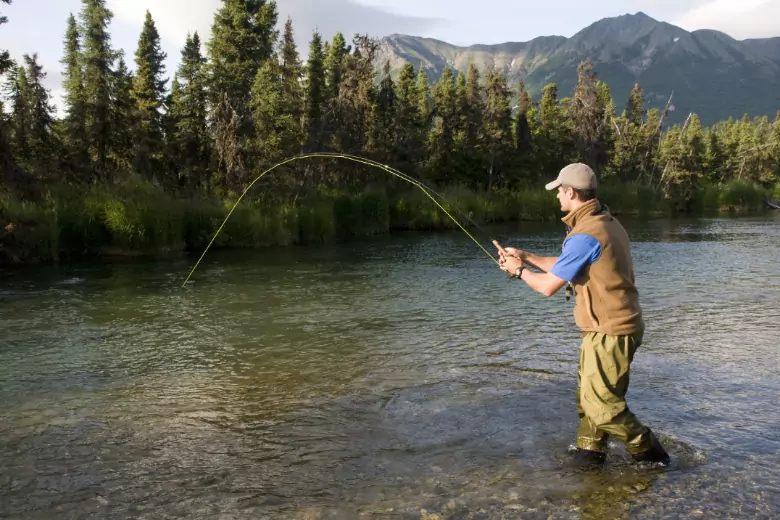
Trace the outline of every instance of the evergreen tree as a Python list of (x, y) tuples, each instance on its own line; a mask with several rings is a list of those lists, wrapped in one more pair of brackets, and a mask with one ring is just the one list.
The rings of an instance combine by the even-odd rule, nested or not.
[(526, 158), (532, 151), (532, 147), (531, 130), (529, 120), (529, 112), (532, 108), (531, 98), (525, 88), (524, 82), (520, 79), (518, 87), (518, 101), (515, 113), (515, 144), (517, 152)]
[(329, 136), (327, 147), (335, 151), (346, 151), (342, 142), (343, 113), (342, 115), (343, 104), (339, 102), (339, 97), (346, 60), (352, 48), (347, 45), (342, 33), (337, 32), (325, 51), (326, 110), (325, 119), (325, 135)]
[(428, 81), (428, 75), (421, 66), (420, 70), (417, 74), (417, 95), (419, 96), (417, 100), (417, 105), (420, 112), (420, 118), (424, 121), (426, 136), (430, 126), (431, 112), (431, 87)]
[(484, 140), (483, 147), (486, 151), (489, 164), (487, 187), (488, 191), (492, 191), (494, 184), (507, 174), (510, 161), (510, 153), (513, 147), (512, 124), (510, 101), (510, 92), (503, 75), (497, 70), (491, 69), (488, 74), (485, 88), (486, 96), (482, 133)]
[(289, 17), (284, 28), (280, 52), (281, 62), (281, 79), (284, 92), (285, 108), (291, 116), (292, 120), (290, 130), (294, 134), (290, 135), (290, 140), (284, 153), (288, 155), (293, 155), (301, 153), (305, 137), (304, 133), (305, 125), (305, 109), (303, 79), (303, 69), (294, 39), (292, 21)]
[(489, 157), (489, 150), (483, 146), (481, 135), (485, 108), (484, 89), (480, 83), (481, 77), (476, 65), (471, 64), (466, 74), (459, 73), (457, 88), (457, 128), (455, 148), (457, 156), (456, 162), (457, 178), (471, 185), (481, 184), (480, 174), (485, 171), (490, 161)]
[(276, 27), (278, 16), (275, 2), (266, 0), (223, 0), (222, 5), (215, 15), (212, 27), (212, 36), (207, 45), (209, 58), (210, 83), (208, 91), (215, 109), (212, 114), (215, 137), (215, 149), (220, 159), (219, 164), (226, 169), (226, 186), (233, 191), (239, 189), (247, 179), (247, 168), (251, 168), (249, 153), (254, 147), (251, 142), (254, 127), (249, 106), (250, 95), (261, 65), (272, 56), (278, 35)]
[(99, 179), (107, 180), (108, 176), (107, 166), (111, 129), (111, 83), (114, 54), (110, 44), (110, 36), (107, 30), (108, 25), (113, 17), (113, 13), (105, 7), (105, 0), (81, 0), (84, 6), (82, 12), (82, 24), (84, 28), (84, 92), (86, 111), (86, 130), (89, 152), (92, 160), (95, 164), (95, 173)]
[(701, 126), (698, 116), (691, 114), (682, 127), (675, 125), (662, 139), (658, 157), (659, 166), (663, 165), (661, 185), (667, 198), (675, 204), (677, 210), (685, 212), (689, 211), (699, 188), (702, 161), (704, 153), (704, 148), (701, 136)]
[(611, 100), (604, 99), (608, 94), (597, 92), (597, 80), (590, 61), (582, 61), (578, 67), (578, 78), (569, 112), (572, 121), (576, 144), (580, 161), (590, 165), (598, 175), (603, 167), (608, 161), (608, 145), (605, 141), (605, 134), (611, 121), (607, 114), (607, 105)]
[(572, 141), (571, 122), (566, 118), (563, 104), (558, 100), (558, 86), (554, 83), (549, 83), (543, 87), (537, 116), (538, 124), (533, 136), (535, 146), (533, 151), (537, 157), (540, 171), (557, 171), (576, 158), (576, 150)]
[(38, 178), (53, 177), (53, 158), (57, 155), (56, 146), (52, 133), (52, 128), (54, 124), (54, 112), (55, 108), (50, 102), (50, 93), (42, 84), (46, 76), (37, 60), (37, 52), (31, 56), (26, 54), (23, 57), (26, 67), (26, 96), (29, 96), (27, 108), (29, 112), (29, 142), (30, 162), (33, 170), (38, 172)]
[(420, 96), (414, 66), (408, 63), (400, 71), (396, 85), (396, 137), (397, 141), (396, 154), (396, 162), (400, 171), (408, 172), (414, 176), (418, 176), (420, 166), (423, 159), (425, 130), (424, 121), (420, 112)]
[(320, 150), (323, 146), (324, 136), (324, 117), (326, 98), (325, 63), (322, 38), (319, 33), (315, 32), (310, 43), (308, 60), (305, 75), (305, 96), (306, 126), (308, 139), (307, 144), (308, 151)]
[[(476, 151), (478, 145), (480, 128), (484, 115), (485, 108), (484, 94), (483, 89), (480, 83), (481, 79), (479, 71), (475, 64), (471, 64), (468, 70), (466, 80), (466, 92), (464, 117), (465, 143), (468, 148)], [(499, 81), (496, 77), (493, 81)]]
[(630, 94), (624, 116), (626, 121), (636, 126), (640, 126), (643, 118), (644, 102), (644, 98), (642, 90), (638, 82), (635, 84)]
[(111, 82), (111, 136), (109, 156), (115, 169), (122, 171), (129, 171), (133, 169), (136, 153), (136, 147), (141, 145), (138, 141), (139, 131), (139, 123), (138, 119), (139, 113), (136, 99), (133, 95), (134, 76), (128, 69), (121, 51), (118, 55), (118, 62), (116, 70), (112, 75)]
[(159, 178), (162, 174), (160, 168), (162, 163), (163, 141), (161, 108), (163, 104), (167, 79), (162, 77), (165, 71), (164, 61), (167, 56), (161, 49), (159, 32), (150, 13), (147, 9), (144, 25), (139, 38), (135, 55), (136, 71), (133, 82), (132, 96), (135, 101), (137, 113), (137, 130), (134, 163), (135, 170), (148, 178)]
[(32, 95), (25, 67), (16, 66), (8, 75), (6, 87), (6, 96), (10, 103), (10, 128), (11, 132), (9, 143), (16, 160), (23, 166), (28, 166), (32, 155), (30, 140)]
[(433, 91), (433, 109), (435, 113), (432, 130), (429, 135), (428, 148), (428, 163), (429, 175), (436, 183), (444, 183), (453, 179), (455, 163), (453, 155), (455, 131), (458, 125), (455, 83), (455, 77), (451, 68), (446, 67), (439, 81), (435, 83)]
[(396, 127), (398, 103), (395, 84), (390, 73), (390, 64), (387, 60), (384, 65), (382, 78), (376, 100), (373, 104), (373, 130), (369, 147), (374, 159), (386, 164), (395, 163), (398, 136)]
[[(83, 61), (81, 53), (81, 34), (75, 18), (72, 13), (68, 18), (64, 54), (61, 62), (65, 67), (63, 78), (65, 113), (65, 128), (63, 137), (64, 153), (63, 162), (69, 171), (86, 171), (89, 166), (88, 144), (86, 132), (86, 121), (87, 117), (83, 67)], [(81, 177), (84, 181), (87, 177)]]
[[(335, 150), (358, 155), (368, 151), (369, 141), (366, 136), (371, 135), (373, 122), (371, 118), (373, 104), (376, 97), (374, 64), (378, 43), (367, 36), (356, 35), (353, 39), (353, 52), (345, 57), (342, 66), (342, 74), (337, 97), (334, 99), (331, 124), (338, 122), (338, 126), (333, 133)], [(346, 183), (350, 181), (348, 171), (356, 172), (355, 168), (345, 168), (341, 181)]]
[(172, 88), (172, 115), (174, 128), (172, 140), (175, 146), (178, 168), (179, 185), (196, 189), (208, 184), (207, 174), (210, 158), (210, 142), (207, 125), (207, 99), (205, 70), (206, 60), (202, 54), (199, 35), (196, 31), (192, 36), (187, 35), (185, 45), (181, 52), (181, 63), (176, 75), (175, 82), (176, 88)]
[[(255, 144), (257, 157), (264, 168), (269, 167), (274, 163), (287, 156), (289, 150), (299, 144), (299, 122), (290, 109), (290, 103), (285, 96), (285, 84), (283, 76), (283, 68), (278, 59), (274, 57), (264, 62), (258, 72), (253, 88), (250, 102), (255, 128), (256, 139)], [(302, 182), (300, 178), (286, 177), (287, 184), (290, 188), (297, 186)]]

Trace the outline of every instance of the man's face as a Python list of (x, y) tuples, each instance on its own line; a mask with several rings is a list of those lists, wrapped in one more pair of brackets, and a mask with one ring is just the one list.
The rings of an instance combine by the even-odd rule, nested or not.
[(573, 194), (573, 190), (570, 188), (562, 186), (559, 186), (557, 196), (561, 206), (561, 211), (565, 212), (569, 212), (571, 209), (571, 202)]

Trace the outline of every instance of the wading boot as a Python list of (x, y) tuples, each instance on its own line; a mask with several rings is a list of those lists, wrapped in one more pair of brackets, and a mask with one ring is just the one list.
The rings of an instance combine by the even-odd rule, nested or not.
[(668, 466), (670, 462), (670, 457), (660, 443), (656, 436), (648, 428), (648, 434), (651, 440), (651, 445), (649, 449), (644, 452), (636, 454), (632, 454), (632, 457), (635, 462), (640, 463), (660, 464), (664, 466)]
[(581, 469), (586, 470), (591, 470), (600, 469), (604, 464), (606, 460), (606, 453), (597, 451), (583, 449), (578, 447), (570, 447), (568, 450), (570, 457), (574, 464)]

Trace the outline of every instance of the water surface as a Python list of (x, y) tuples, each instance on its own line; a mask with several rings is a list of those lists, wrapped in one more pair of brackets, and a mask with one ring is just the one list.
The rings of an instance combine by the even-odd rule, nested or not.
[[(440, 518), (769, 518), (780, 516), (780, 348), (780, 263), (780, 218), (628, 221), (648, 331), (632, 367), (629, 405), (665, 442), (674, 462), (667, 471), (634, 468), (621, 445), (613, 445), (605, 470), (583, 473), (568, 465), (565, 449), (573, 443), (577, 425), (575, 395), (579, 337), (563, 293), (548, 299), (509, 279), (462, 233), (402, 235), (328, 247), (209, 253), (185, 289), (180, 286), (197, 257), (88, 264), (0, 273), (0, 516), (19, 518)], [(541, 254), (557, 254), (562, 238), (561, 225), (525, 225), (491, 230), (504, 245), (519, 245)]]

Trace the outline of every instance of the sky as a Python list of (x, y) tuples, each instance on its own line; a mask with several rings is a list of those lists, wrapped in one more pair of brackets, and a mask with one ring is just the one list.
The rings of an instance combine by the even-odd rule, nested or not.
[[(713, 29), (722, 31), (737, 39), (780, 36), (780, 0), (591, 0), (559, 0), (548, 2), (535, 2), (530, 6), (514, 0), (403, 0), (277, 0), (281, 24), (291, 16), (297, 42), (304, 56), (313, 31), (317, 30), (328, 40), (339, 30), (349, 39), (355, 32), (378, 37), (398, 33), (435, 38), (457, 45), (486, 44), (528, 40), (541, 35), (558, 35), (569, 37), (599, 19), (641, 11), (656, 19), (676, 25), (686, 30)], [(172, 79), (179, 62), (180, 52), (188, 32), (198, 31), (203, 40), (208, 39), (214, 12), (222, 2), (218, 0), (106, 0), (108, 8), (115, 14), (109, 28), (114, 48), (124, 49), (129, 67), (134, 68), (133, 58), (146, 10), (150, 11), (161, 35), (163, 51), (168, 54), (166, 76)], [(0, 4), (0, 14), (8, 17), (8, 23), (0, 27), (0, 49), (8, 49), (13, 57), (21, 62), (24, 53), (37, 53), (47, 75), (46, 84), (51, 90), (54, 103), (61, 109), (62, 79), (60, 62), (67, 19), (70, 12), (78, 16), (82, 0), (13, 0), (11, 5)]]

